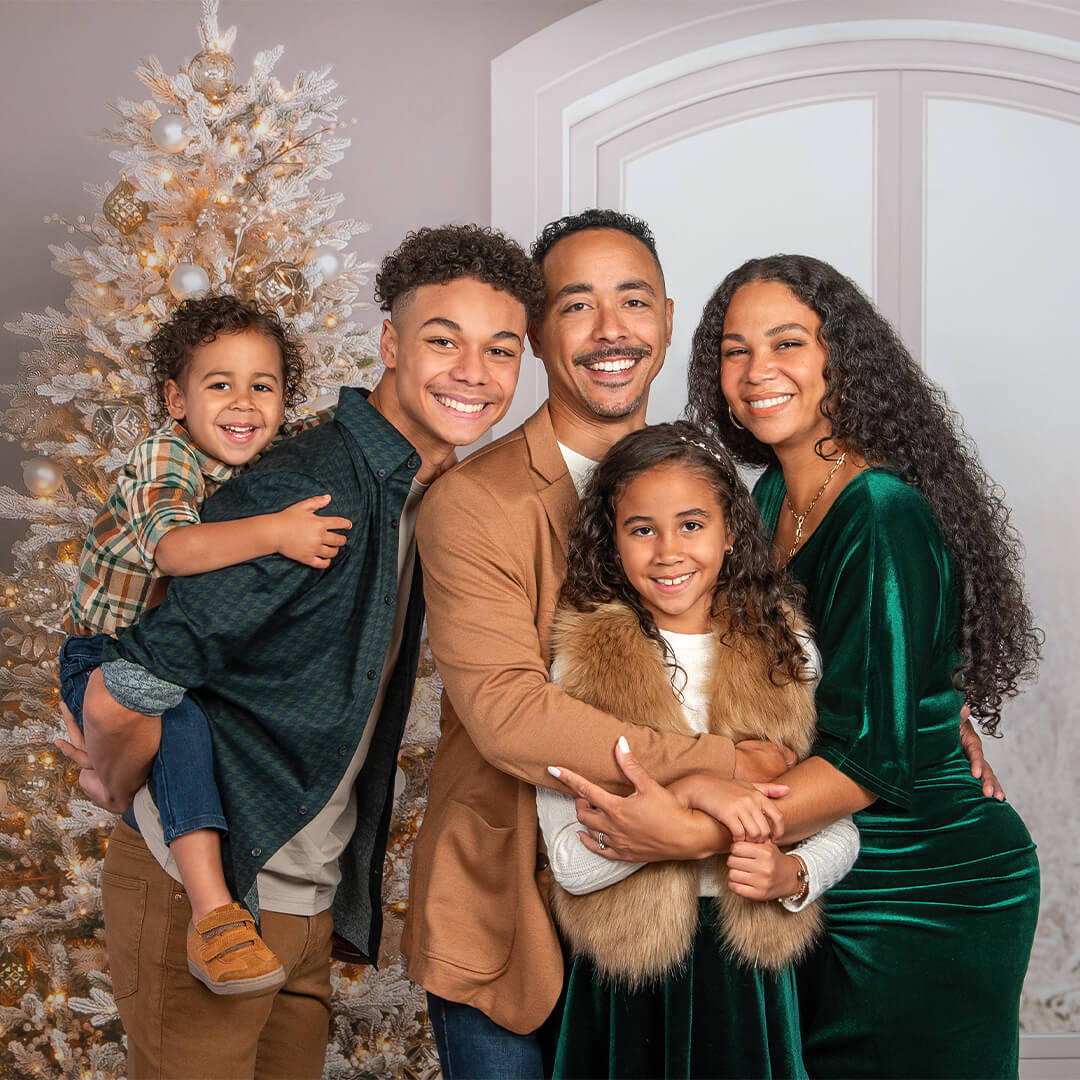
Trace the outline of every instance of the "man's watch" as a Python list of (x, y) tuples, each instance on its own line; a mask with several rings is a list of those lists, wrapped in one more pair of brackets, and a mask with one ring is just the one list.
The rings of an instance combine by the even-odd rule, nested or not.
[(797, 878), (799, 885), (798, 891), (792, 896), (779, 898), (779, 902), (796, 904), (801, 903), (805, 900), (809, 892), (809, 883), (808, 870), (804, 861), (799, 855), (792, 852), (787, 853), (798, 862)]

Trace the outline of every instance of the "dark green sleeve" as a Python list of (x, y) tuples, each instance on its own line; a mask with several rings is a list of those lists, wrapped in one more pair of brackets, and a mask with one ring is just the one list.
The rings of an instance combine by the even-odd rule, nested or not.
[[(235, 677), (254, 649), (260, 650), (259, 663), (274, 660), (265, 653), (273, 648), (275, 626), (288, 616), (282, 612), (311, 588), (326, 571), (315, 569), (277, 554), (201, 574), (172, 579), (163, 604), (146, 612), (137, 623), (117, 633), (112, 658), (122, 658), (141, 665), (160, 678), (191, 689), (222, 686), (224, 671)], [(279, 511), (298, 501), (327, 492), (326, 481), (290, 472), (243, 474), (224, 485), (203, 507), (203, 521), (223, 521)], [(335, 499), (322, 513), (336, 515)], [(334, 557), (336, 561), (348, 556), (343, 551)]]
[(868, 485), (838, 532), (831, 536), (810, 587), (811, 612), (823, 661), (823, 675), (817, 691), (819, 742), (814, 752), (887, 802), (910, 806), (915, 773), (915, 742), (923, 683), (948, 626), (949, 567), (937, 525), (920, 495), (893, 477)]

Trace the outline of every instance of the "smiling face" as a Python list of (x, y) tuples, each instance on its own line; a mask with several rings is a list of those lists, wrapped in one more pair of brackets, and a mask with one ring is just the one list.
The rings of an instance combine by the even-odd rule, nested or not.
[(209, 343), (197, 346), (192, 352), (191, 359), (177, 380), (169, 380), (165, 386), (165, 402), (170, 416), (184, 424), (196, 445), (212, 457), (233, 466), (245, 464), (266, 447), (276, 434), (284, 418), (283, 364), (280, 350), (275, 340), (257, 332), (247, 330), (230, 334), (221, 334)]
[(516, 386), (526, 332), (526, 312), (523, 304), (509, 294), (472, 278), (460, 278), (443, 285), (422, 285), (396, 304), (389, 320), (384, 320), (380, 351), (387, 371), (369, 400), (420, 452), (424, 463), (419, 479), (432, 477), (453, 447), (471, 444), (505, 414)]
[(627, 578), (660, 629), (682, 633), (707, 633), (713, 592), (731, 540), (722, 507), (712, 484), (702, 475), (682, 464), (656, 466), (634, 478), (615, 501), (614, 510), (616, 547)]
[(661, 368), (670, 339), (673, 305), (666, 295), (661, 271), (648, 248), (637, 238), (614, 228), (598, 228), (576, 232), (555, 243), (544, 259), (545, 311), (532, 336), (533, 350), (545, 365), (552, 410), (588, 421), (625, 418), (644, 413), (649, 386)]
[(754, 281), (740, 287), (732, 297), (725, 316), (721, 346), (721, 389), (736, 419), (758, 439), (778, 452), (794, 449), (802, 450), (830, 434), (829, 422), (820, 414), (820, 404), (828, 391), (823, 373), (829, 355), (818, 337), (822, 320), (785, 285), (774, 281)]

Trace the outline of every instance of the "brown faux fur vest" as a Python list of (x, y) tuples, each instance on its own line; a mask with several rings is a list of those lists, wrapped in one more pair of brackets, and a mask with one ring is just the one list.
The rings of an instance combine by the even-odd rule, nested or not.
[[(664, 976), (683, 962), (698, 926), (698, 862), (651, 863), (622, 881), (587, 895), (573, 896), (553, 881), (551, 900), (555, 918), (574, 952), (589, 954), (602, 974), (632, 986)], [(571, 695), (622, 719), (664, 731), (691, 734), (659, 649), (643, 634), (634, 612), (615, 601), (586, 614), (561, 606), (556, 612), (552, 630), (552, 649), (561, 666), (559, 685)], [(809, 683), (792, 681), (780, 686), (770, 681), (768, 663), (761, 642), (736, 634), (727, 645), (717, 637), (709, 679), (710, 731), (734, 739), (767, 739), (788, 744), (801, 759), (809, 753), (815, 730), (813, 692)], [(726, 946), (741, 962), (777, 971), (803, 954), (821, 931), (823, 917), (817, 902), (794, 914), (775, 902), (752, 901), (726, 889), (726, 861), (720, 860), (721, 893), (716, 899), (719, 929)]]

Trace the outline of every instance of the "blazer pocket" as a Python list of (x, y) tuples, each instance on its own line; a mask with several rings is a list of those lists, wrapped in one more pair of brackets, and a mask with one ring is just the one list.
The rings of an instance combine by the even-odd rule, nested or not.
[(493, 827), (468, 805), (451, 800), (445, 805), (445, 822), (435, 846), (427, 881), (426, 923), (431, 931), (424, 951), (427, 956), (479, 974), (493, 974), (506, 966), (514, 935), (514, 921), (518, 907), (515, 844), (516, 827)]
[(101, 877), (103, 906), (106, 925), (106, 948), (114, 1000), (119, 1000), (134, 994), (138, 988), (139, 957), (142, 931), (146, 912), (147, 882), (141, 879), (103, 871)]

